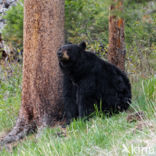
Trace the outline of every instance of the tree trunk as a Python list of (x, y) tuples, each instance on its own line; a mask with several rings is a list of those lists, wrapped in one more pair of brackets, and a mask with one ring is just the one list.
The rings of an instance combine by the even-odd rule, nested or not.
[(116, 5), (111, 5), (110, 9), (109, 24), (109, 46), (108, 61), (120, 68), (123, 72), (125, 69), (125, 58), (126, 52), (125, 45), (124, 28), (124, 20), (116, 15), (113, 15), (116, 13), (114, 13), (115, 11), (121, 14), (123, 9), (122, 6), (123, 8), (122, 2), (120, 1), (115, 0)]
[(25, 0), (24, 9), (24, 52), (23, 71), (22, 94), (22, 101), (18, 119), (15, 126), (11, 132), (3, 139), (2, 144), (4, 144), (15, 141), (20, 139), (32, 131), (39, 127), (46, 126), (54, 126), (57, 121), (61, 121), (63, 117), (62, 89), (61, 80), (62, 79), (58, 64), (56, 53), (58, 49), (64, 42), (64, 0)]

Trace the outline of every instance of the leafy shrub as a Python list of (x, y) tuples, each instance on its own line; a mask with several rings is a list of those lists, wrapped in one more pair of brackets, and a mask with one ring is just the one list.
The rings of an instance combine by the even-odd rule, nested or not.
[(2, 36), (6, 43), (7, 43), (11, 50), (16, 49), (16, 50), (21, 49), (22, 49), (23, 45), (23, 4), (24, 0), (19, 0), (16, 5), (17, 6), (12, 6), (6, 13), (6, 14), (3, 18), (5, 19), (6, 23), (6, 24), (2, 32)]
[(66, 39), (70, 42), (78, 43), (83, 40), (84, 40), (88, 42), (88, 47), (94, 50), (98, 51), (100, 47), (106, 47), (108, 44), (108, 22), (109, 8), (109, 4), (108, 0), (97, 0), (99, 1), (91, 0), (85, 0), (87, 1), (79, 0), (74, 1), (70, 0), (66, 0), (65, 11), (65, 21)]

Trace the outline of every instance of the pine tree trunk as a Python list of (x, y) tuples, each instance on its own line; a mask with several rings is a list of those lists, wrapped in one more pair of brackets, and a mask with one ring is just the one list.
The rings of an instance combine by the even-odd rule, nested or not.
[(11, 132), (3, 139), (2, 144), (4, 144), (15, 141), (20, 139), (32, 131), (39, 127), (46, 126), (54, 126), (57, 121), (61, 121), (63, 117), (62, 91), (61, 80), (62, 79), (58, 64), (56, 53), (58, 49), (64, 42), (64, 0), (25, 0), (24, 9), (24, 52), (23, 71), (22, 94), (22, 101), (18, 119), (15, 126)]
[(108, 61), (120, 68), (123, 72), (125, 69), (125, 58), (126, 52), (125, 45), (124, 28), (124, 20), (116, 15), (114, 15), (114, 11), (115, 11), (121, 14), (122, 10), (122, 2), (120, 1), (115, 0), (116, 4), (115, 5), (111, 5), (110, 9), (109, 24), (109, 46)]

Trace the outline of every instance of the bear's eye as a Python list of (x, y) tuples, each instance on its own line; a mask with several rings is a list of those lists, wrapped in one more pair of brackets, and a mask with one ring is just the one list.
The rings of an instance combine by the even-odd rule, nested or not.
[(71, 49), (67, 49), (68, 52), (71, 52)]

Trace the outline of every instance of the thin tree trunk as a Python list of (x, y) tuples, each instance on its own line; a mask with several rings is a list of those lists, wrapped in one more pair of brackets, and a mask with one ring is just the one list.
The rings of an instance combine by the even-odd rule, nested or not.
[(116, 15), (114, 15), (114, 11), (115, 11), (121, 14), (122, 12), (122, 8), (123, 6), (121, 1), (119, 1), (115, 0), (116, 4), (117, 5), (111, 5), (110, 9), (109, 24), (109, 46), (108, 61), (120, 68), (123, 72), (125, 69), (125, 58), (126, 52), (125, 45), (124, 28), (124, 20)]
[(62, 93), (61, 78), (61, 74), (59, 69), (58, 62), (56, 55), (58, 49), (64, 42), (64, 0), (25, 0), (24, 9), (24, 52), (23, 71), (22, 94), (22, 101), (18, 119), (15, 126), (11, 132), (3, 139), (2, 144), (12, 142), (20, 139), (26, 135), (30, 132), (35, 130), (37, 127), (48, 126), (53, 126), (57, 121), (61, 121), (63, 117)]

